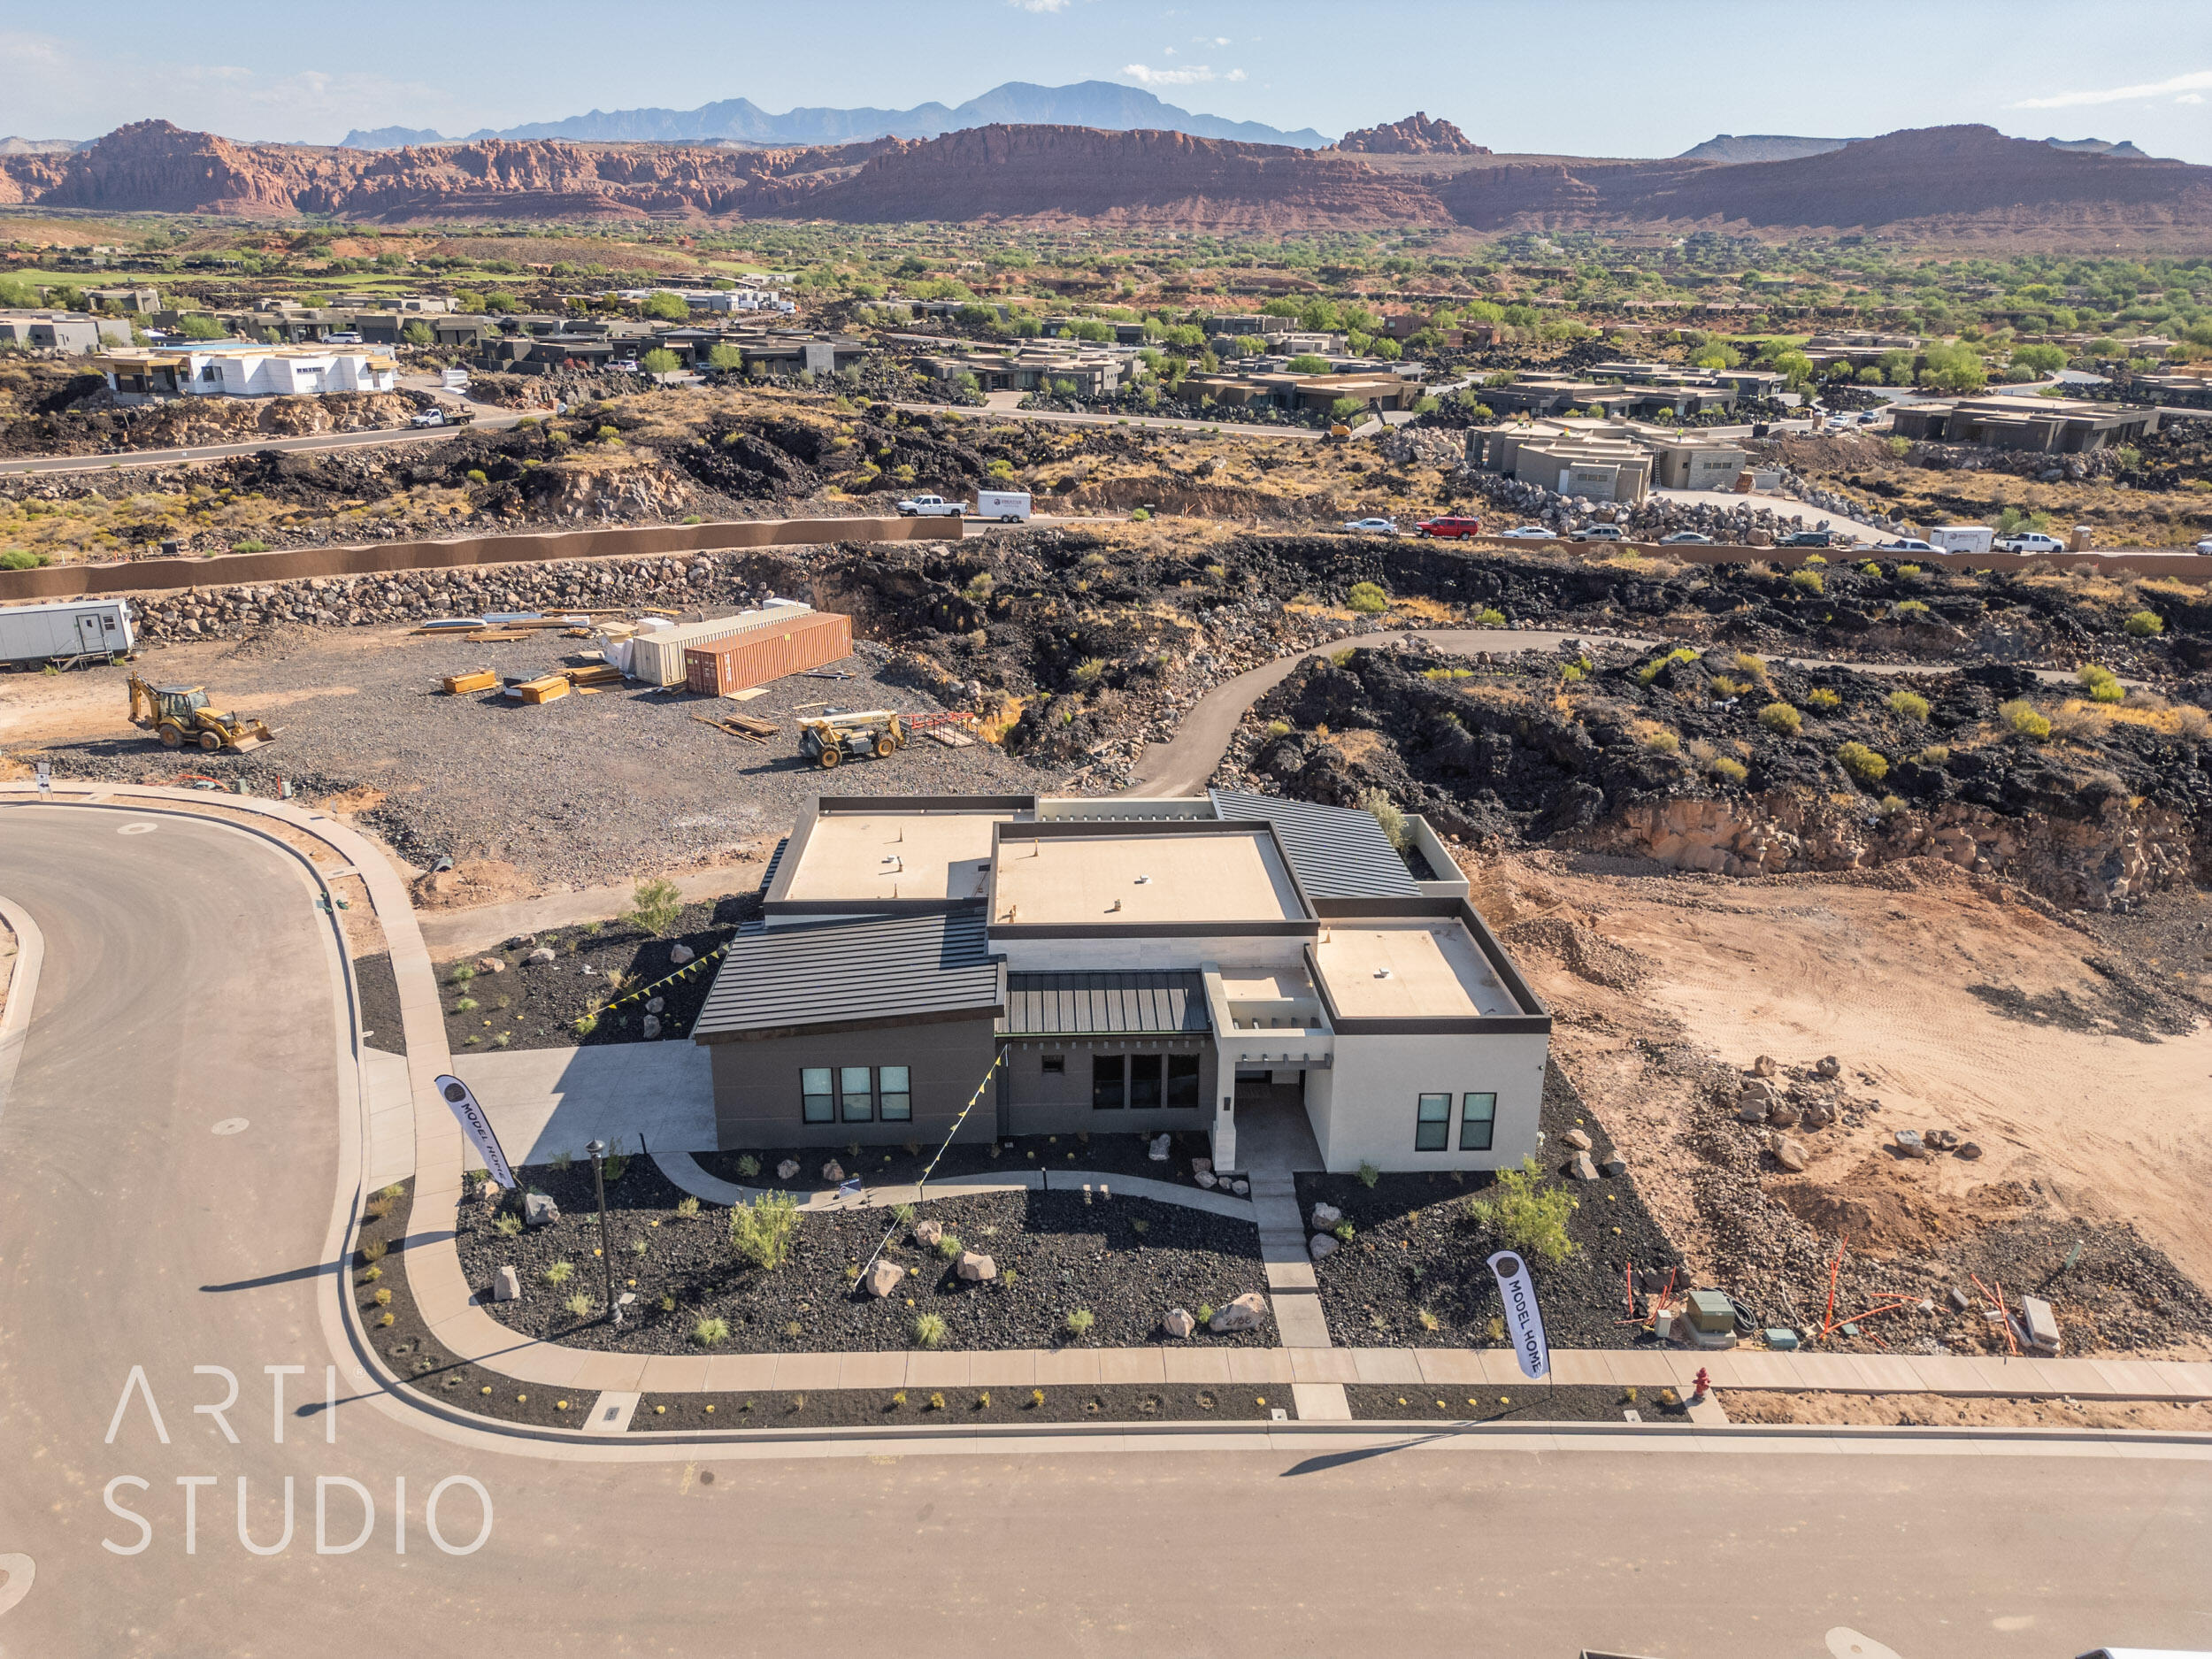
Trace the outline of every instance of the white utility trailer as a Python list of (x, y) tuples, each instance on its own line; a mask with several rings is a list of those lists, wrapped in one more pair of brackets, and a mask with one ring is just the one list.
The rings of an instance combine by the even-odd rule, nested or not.
[(0, 606), (0, 666), (15, 669), (75, 665), (130, 653), (135, 649), (128, 602), (122, 598), (85, 598)]

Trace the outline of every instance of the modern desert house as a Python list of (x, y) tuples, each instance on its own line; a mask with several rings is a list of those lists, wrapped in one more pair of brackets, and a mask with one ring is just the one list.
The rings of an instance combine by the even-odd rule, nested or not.
[(1466, 897), (1467, 887), (1425, 823), (1410, 820), (1427, 869), (1418, 876), (1369, 813), (1248, 794), (1171, 799), (1059, 799), (1028, 796), (819, 797), (778, 849), (763, 887), (763, 918), (733, 936), (691, 1036), (710, 1049), (718, 1141), (725, 1148), (937, 1141), (974, 1100), (959, 1137), (1091, 1132), (1206, 1132), (1218, 1167), (1236, 1170), (1240, 1115), (1302, 1111), (1327, 1169), (1437, 1170), (1509, 1167), (1535, 1151), (1551, 1018)]

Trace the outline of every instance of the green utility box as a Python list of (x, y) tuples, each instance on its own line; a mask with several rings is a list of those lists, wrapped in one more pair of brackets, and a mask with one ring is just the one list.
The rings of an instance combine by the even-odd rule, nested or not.
[(1735, 1313), (1732, 1304), (1724, 1294), (1716, 1290), (1693, 1290), (1687, 1299), (1688, 1321), (1693, 1330), (1706, 1333), (1732, 1333), (1735, 1324)]

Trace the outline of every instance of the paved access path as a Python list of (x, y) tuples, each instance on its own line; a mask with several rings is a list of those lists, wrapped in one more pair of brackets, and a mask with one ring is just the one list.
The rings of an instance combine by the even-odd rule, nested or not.
[(524, 411), (511, 413), (480, 413), (472, 425), (422, 429), (408, 428), (257, 438), (234, 442), (163, 449), (130, 450), (88, 456), (37, 457), (0, 461), (0, 476), (95, 472), (166, 466), (217, 460), (265, 452), (315, 452), (443, 442), (470, 431), (504, 431), (516, 426), (524, 417)]

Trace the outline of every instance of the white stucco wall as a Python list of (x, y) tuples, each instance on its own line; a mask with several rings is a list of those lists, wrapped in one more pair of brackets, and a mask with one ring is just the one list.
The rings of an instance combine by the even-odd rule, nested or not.
[[(1512, 1168), (1536, 1150), (1548, 1039), (1546, 1034), (1345, 1036), (1335, 1036), (1333, 1067), (1307, 1072), (1307, 1110), (1327, 1169), (1333, 1172), (1351, 1172), (1366, 1161), (1385, 1171)], [(1495, 1125), (1490, 1151), (1457, 1150), (1461, 1097), (1471, 1091), (1497, 1094)], [(1454, 1107), (1444, 1151), (1423, 1152), (1415, 1148), (1417, 1098), (1422, 1093), (1450, 1093)]]

